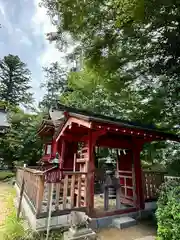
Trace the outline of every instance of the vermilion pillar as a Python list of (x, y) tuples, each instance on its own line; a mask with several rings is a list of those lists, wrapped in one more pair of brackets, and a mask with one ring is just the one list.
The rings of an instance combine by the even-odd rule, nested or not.
[(59, 164), (59, 168), (62, 169), (64, 164), (65, 156), (66, 143), (64, 139), (62, 137), (61, 142), (61, 150)]
[(57, 148), (57, 144), (58, 144), (56, 141), (56, 139), (53, 139), (52, 144), (51, 156), (52, 158), (56, 157)]
[(143, 187), (142, 176), (142, 170), (140, 157), (140, 153), (142, 149), (142, 144), (138, 144), (138, 142), (134, 142), (133, 145), (133, 151), (134, 169), (135, 175), (136, 193), (137, 201), (136, 201), (138, 210), (139, 209), (143, 209), (145, 208), (144, 195)]
[(95, 168), (94, 161), (94, 146), (95, 142), (93, 138), (91, 130), (89, 130), (88, 139), (88, 169), (88, 187), (87, 191), (88, 197), (88, 201), (89, 211), (91, 212), (93, 210), (94, 206), (94, 172)]

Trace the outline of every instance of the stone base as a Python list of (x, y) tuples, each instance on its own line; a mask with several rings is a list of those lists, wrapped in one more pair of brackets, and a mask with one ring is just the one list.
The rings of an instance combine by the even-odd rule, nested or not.
[(71, 228), (70, 228), (68, 232), (65, 232), (63, 237), (65, 237), (62, 239), (67, 240), (86, 240), (84, 239), (91, 240), (96, 240), (96, 234), (92, 229), (88, 228), (86, 228), (75, 230)]
[(119, 217), (121, 218), (117, 218), (113, 219), (113, 222), (112, 223), (114, 227), (121, 229), (133, 226), (137, 224), (135, 219), (134, 219), (130, 217)]

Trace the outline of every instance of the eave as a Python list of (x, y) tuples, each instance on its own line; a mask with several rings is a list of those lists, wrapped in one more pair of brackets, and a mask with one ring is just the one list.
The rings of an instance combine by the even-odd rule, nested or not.
[(177, 135), (166, 132), (161, 129), (156, 128), (155, 126), (151, 126), (143, 125), (139, 123), (129, 122), (131, 121), (125, 121), (118, 119), (101, 115), (92, 113), (91, 112), (79, 110), (74, 108), (70, 108), (62, 105), (58, 105), (56, 111), (60, 110), (59, 111), (64, 113), (65, 119), (64, 117), (64, 122), (58, 130), (58, 134), (57, 132), (58, 138), (68, 126), (69, 129), (73, 123), (80, 126), (88, 128), (91, 128), (95, 130), (105, 130), (108, 132), (113, 132), (120, 135), (126, 135), (134, 137), (144, 139), (146, 143), (147, 142), (153, 141), (158, 140), (156, 141), (163, 140), (168, 140), (175, 141), (179, 142), (180, 140), (179, 136)]

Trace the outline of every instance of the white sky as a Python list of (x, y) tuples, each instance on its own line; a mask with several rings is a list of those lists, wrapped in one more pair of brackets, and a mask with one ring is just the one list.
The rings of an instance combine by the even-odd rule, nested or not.
[(36, 99), (36, 105), (40, 99), (41, 100), (44, 93), (40, 88), (40, 84), (44, 81), (44, 78), (42, 70), (42, 66), (48, 65), (52, 62), (58, 61), (64, 63), (63, 56), (64, 54), (60, 52), (55, 48), (55, 44), (53, 43), (50, 44), (46, 39), (46, 33), (53, 31), (55, 31), (55, 27), (51, 24), (50, 19), (46, 14), (46, 9), (39, 7), (39, 0), (0, 0), (0, 24), (3, 26), (0, 30), (0, 58), (2, 58), (6, 55), (11, 54), (18, 55), (24, 63), (25, 62), (32, 73), (32, 83), (31, 83), (35, 99)]

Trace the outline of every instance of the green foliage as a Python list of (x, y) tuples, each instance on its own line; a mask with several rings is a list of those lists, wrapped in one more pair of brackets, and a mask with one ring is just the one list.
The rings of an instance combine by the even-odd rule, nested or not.
[(180, 200), (179, 202), (180, 196), (180, 191), (179, 182), (180, 182), (177, 178), (177, 180), (172, 180), (167, 182), (161, 187), (160, 196), (157, 203), (158, 207), (156, 214), (158, 226), (157, 236), (158, 235), (157, 239), (160, 240), (175, 240), (180, 239)]
[[(167, 117), (167, 113), (164, 108), (164, 104), (167, 100), (157, 91), (148, 96), (151, 99), (144, 102), (145, 92), (141, 90), (141, 86), (136, 89), (126, 85), (126, 87), (119, 88), (114, 86), (114, 89), (106, 86), (106, 87), (102, 84), (101, 77), (95, 72), (86, 68), (83, 71), (69, 74), (68, 83), (72, 91), (66, 93), (61, 96), (60, 101), (66, 105), (89, 110), (95, 112), (128, 120), (137, 121), (148, 124), (154, 124), (158, 127), (171, 128), (172, 124), (168, 113), (168, 120)], [(175, 171), (173, 171), (173, 175), (179, 171), (178, 162), (178, 150), (177, 154), (173, 154), (174, 143), (156, 142), (150, 144), (146, 144), (141, 155), (141, 160), (151, 164), (151, 166), (157, 163), (163, 164), (165, 169), (172, 173), (172, 166)], [(106, 81), (108, 85), (110, 81), (107, 74)], [(177, 158), (177, 165), (174, 167), (176, 156)], [(168, 121), (164, 122), (165, 118)], [(152, 87), (148, 87), (152, 90)]]
[(13, 166), (15, 162), (24, 161), (22, 162), (27, 163), (30, 165), (35, 165), (36, 163), (39, 159), (41, 155), (42, 151), (42, 143), (38, 136), (37, 135), (37, 130), (42, 118), (41, 114), (37, 115), (33, 114), (27, 114), (23, 112), (23, 111), (19, 109), (20, 110), (9, 112), (9, 120), (11, 125), (9, 130), (1, 139), (0, 137), (0, 142), (1, 156), (7, 164), (11, 167)]
[(0, 171), (0, 181), (14, 177), (16, 175), (12, 172), (8, 171)]
[(70, 1), (64, 0), (42, 0), (42, 4), (48, 9), (48, 12), (51, 16), (58, 15), (60, 19), (57, 26), (59, 35), (58, 39), (62, 40), (64, 33), (69, 32), (74, 38), (82, 43), (82, 47), (85, 51), (85, 54), (88, 59), (93, 59), (97, 63), (101, 58), (103, 49), (113, 50), (117, 50), (118, 45), (116, 43), (119, 38), (119, 34), (122, 28), (125, 28), (133, 23), (137, 22), (144, 17), (144, 6), (142, 0), (139, 1), (135, 0), (132, 1), (126, 0), (107, 1), (91, 0), (87, 2), (82, 0), (78, 2), (74, 0)]
[(0, 100), (6, 102), (11, 105), (17, 106), (18, 105), (22, 105), (29, 106), (30, 103), (32, 103), (32, 95), (29, 91), (31, 88), (29, 84), (31, 79), (30, 76), (30, 72), (27, 67), (25, 63), (22, 62), (18, 56), (10, 55), (6, 56), (0, 60)]
[[(47, 8), (49, 15), (53, 17), (58, 15), (59, 21), (53, 21), (57, 28), (57, 35), (56, 39), (59, 47), (68, 42), (66, 37), (70, 35), (77, 45), (72, 55), (83, 59), (84, 65), (80, 72), (70, 74), (68, 80), (68, 84), (72, 91), (64, 93), (60, 100), (65, 104), (125, 119), (150, 124), (169, 129), (174, 133), (178, 133), (177, 129), (173, 128), (179, 124), (180, 107), (179, 82), (179, 60), (180, 54), (178, 46), (180, 42), (179, 33), (180, 20), (179, 15), (180, 11), (179, 0), (136, 1), (103, 1), (91, 0), (87, 2), (82, 1), (78, 2), (74, 0), (70, 1), (58, 0), (42, 0), (43, 5)], [(171, 173), (176, 174), (180, 173), (178, 161), (179, 151), (177, 145), (168, 143), (163, 145), (156, 143), (145, 147), (142, 156), (142, 160), (155, 163), (160, 161)]]
[[(94, 70), (89, 68), (88, 66), (85, 66), (83, 70), (79, 72), (71, 73), (68, 78), (68, 87), (72, 90), (64, 93), (61, 97), (60, 101), (65, 104), (79, 108), (87, 109), (97, 113), (106, 114), (106, 115), (119, 117), (123, 119), (129, 119), (132, 113), (135, 108), (136, 103), (140, 104), (138, 95), (136, 95), (135, 90), (126, 85), (117, 82), (117, 85), (112, 84), (112, 79), (117, 76), (111, 76), (107, 75), (105, 84), (102, 83), (103, 76)], [(134, 114), (134, 118), (138, 119), (138, 116), (140, 116), (140, 111), (138, 115)]]
[(43, 99), (39, 104), (40, 108), (43, 109), (49, 109), (58, 99), (59, 101), (59, 95), (66, 91), (67, 87), (67, 71), (66, 69), (61, 67), (59, 63), (55, 62), (56, 63), (52, 63), (49, 67), (45, 67), (44, 69), (45, 77), (45, 81), (41, 86), (46, 92), (44, 96), (43, 95)]
[[(138, 102), (136, 96), (132, 107), (134, 114), (130, 116), (130, 119), (138, 118), (142, 121), (147, 122), (152, 122), (156, 124), (170, 128), (178, 123), (179, 115), (179, 83), (178, 79), (179, 63), (179, 54), (178, 50), (179, 40), (178, 36), (179, 30), (179, 0), (174, 1), (170, 0), (164, 2), (160, 0), (152, 2), (148, 0), (144, 1), (100, 1), (92, 0), (89, 2), (66, 1), (42, 0), (42, 2), (48, 10), (49, 15), (53, 16), (58, 15), (60, 21), (54, 22), (58, 29), (59, 37), (56, 38), (63, 45), (62, 36), (68, 32), (80, 43), (80, 48), (78, 44), (78, 53), (81, 47), (85, 61), (84, 61), (90, 70), (86, 69), (77, 76), (74, 76), (74, 84), (80, 85), (80, 88), (93, 89), (95, 83), (100, 84), (102, 88), (106, 88), (109, 90), (120, 93), (122, 89), (128, 93), (129, 89), (134, 88), (133, 92), (130, 91), (131, 96), (139, 95)], [(91, 87), (88, 81), (94, 78)], [(99, 73), (92, 75), (92, 66), (93, 66), (93, 72)], [(118, 101), (122, 101), (123, 95)], [(91, 76), (87, 78), (89, 72)]]
[(179, 156), (180, 152), (179, 143), (174, 143), (173, 142), (165, 144), (167, 145), (166, 150), (164, 152), (165, 160), (165, 164), (167, 168), (169, 175), (174, 176), (180, 176), (180, 171)]

